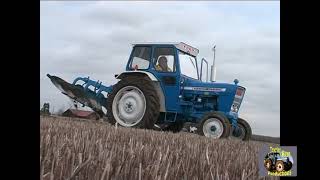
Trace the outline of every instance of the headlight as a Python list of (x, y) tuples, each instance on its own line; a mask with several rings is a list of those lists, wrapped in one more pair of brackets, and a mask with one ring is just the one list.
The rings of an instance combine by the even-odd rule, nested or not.
[(238, 106), (236, 104), (232, 104), (231, 109), (232, 112), (238, 112)]

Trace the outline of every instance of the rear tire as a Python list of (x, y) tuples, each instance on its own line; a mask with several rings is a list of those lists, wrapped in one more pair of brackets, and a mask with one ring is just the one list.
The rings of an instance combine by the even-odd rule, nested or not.
[(266, 159), (268, 160), (265, 160), (264, 165), (267, 170), (267, 171), (271, 171), (272, 169), (272, 161), (270, 159)]
[(147, 77), (143, 76), (138, 76), (134, 75), (125, 77), (112, 87), (114, 88), (107, 99), (107, 113), (108, 121), (113, 125), (117, 123), (121, 126), (127, 127), (131, 127), (152, 129), (157, 119), (158, 119), (160, 106), (158, 97), (151, 80)]
[(229, 136), (230, 134), (231, 127), (230, 123), (228, 119), (223, 113), (217, 112), (211, 112), (209, 113), (208, 113), (200, 120), (199, 125), (197, 131), (198, 134), (204, 136), (209, 137), (214, 139), (225, 138)]

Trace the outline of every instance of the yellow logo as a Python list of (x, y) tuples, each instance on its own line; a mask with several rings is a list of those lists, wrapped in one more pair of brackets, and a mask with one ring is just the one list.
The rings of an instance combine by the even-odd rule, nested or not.
[(279, 147), (270, 147), (270, 149), (269, 153), (266, 154), (264, 158), (264, 166), (266, 169), (268, 173), (268, 175), (275, 176), (291, 176), (291, 171), (293, 164), (293, 159), (291, 155), (291, 152), (283, 150)]

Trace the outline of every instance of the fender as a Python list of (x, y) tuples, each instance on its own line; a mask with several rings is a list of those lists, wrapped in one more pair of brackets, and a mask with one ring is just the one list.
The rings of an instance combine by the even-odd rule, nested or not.
[(140, 71), (136, 70), (137, 71), (127, 71), (123, 72), (116, 77), (116, 79), (122, 79), (122, 77), (126, 74), (132, 73), (139, 74), (144, 74), (148, 76), (152, 81), (158, 81), (158, 80), (152, 73), (144, 71)]
[(160, 103), (160, 112), (166, 112), (165, 103), (165, 97), (162, 90), (161, 85), (159, 81), (152, 73), (144, 71), (139, 71), (135, 70), (137, 71), (127, 71), (123, 72), (116, 77), (116, 79), (122, 79), (125, 75), (132, 74), (130, 75), (137, 74), (143, 74), (148, 76), (153, 83), (155, 89), (158, 95)]

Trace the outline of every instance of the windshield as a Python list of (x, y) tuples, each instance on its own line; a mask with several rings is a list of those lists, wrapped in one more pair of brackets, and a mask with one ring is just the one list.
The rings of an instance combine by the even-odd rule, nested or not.
[(181, 51), (179, 51), (179, 57), (181, 73), (182, 74), (189, 77), (196, 79), (198, 79), (197, 66), (195, 57), (189, 55)]
[(273, 154), (276, 156), (274, 157), (280, 158), (280, 154), (278, 153)]

